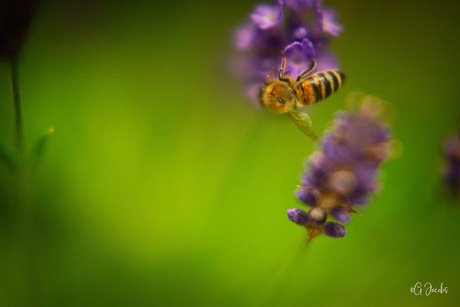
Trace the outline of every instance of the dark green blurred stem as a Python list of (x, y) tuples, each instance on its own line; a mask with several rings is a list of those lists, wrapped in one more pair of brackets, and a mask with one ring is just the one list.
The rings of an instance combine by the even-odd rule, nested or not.
[(15, 224), (16, 230), (17, 247), (18, 272), (19, 290), (17, 293), (18, 296), (16, 300), (21, 306), (33, 306), (37, 305), (37, 285), (35, 273), (37, 269), (36, 252), (36, 241), (37, 237), (35, 233), (35, 214), (30, 195), (31, 181), (29, 170), (27, 167), (24, 146), (24, 122), (23, 111), (20, 88), (19, 67), (18, 59), (16, 57), (11, 60), (11, 77), (13, 97), (14, 101), (16, 152), (17, 157), (16, 180), (17, 219)]
[(18, 60), (16, 57), (11, 60), (11, 69), (12, 87), (14, 102), (15, 117), (16, 131), (16, 144), (17, 152), (19, 160), (22, 160), (23, 156), (24, 148), (24, 136), (23, 111), (21, 98), (18, 65)]
[(36, 291), (37, 286), (36, 277), (37, 264), (36, 243), (37, 237), (35, 233), (35, 214), (30, 193), (31, 183), (31, 179), (28, 171), (24, 169), (19, 169), (16, 174), (17, 189), (16, 196), (18, 208), (18, 212), (16, 224), (18, 262), (20, 265), (19, 280), (20, 284), (18, 285), (20, 288), (18, 292), (19, 295), (18, 300), (23, 306), (36, 306), (37, 302)]

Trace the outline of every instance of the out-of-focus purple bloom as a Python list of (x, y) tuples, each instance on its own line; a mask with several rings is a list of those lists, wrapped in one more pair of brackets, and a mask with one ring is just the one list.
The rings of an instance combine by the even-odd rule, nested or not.
[(343, 29), (336, 20), (336, 14), (334, 10), (323, 8), (320, 0), (278, 0), (272, 5), (263, 4), (256, 6), (248, 21), (235, 30), (234, 45), (238, 52), (231, 63), (233, 70), (240, 79), (245, 82), (249, 98), (257, 104), (257, 94), (256, 85), (260, 86), (268, 76), (275, 78), (281, 64), (281, 52), (285, 52), (287, 59), (286, 73), (295, 78), (300, 72), (306, 68), (313, 57), (317, 60), (317, 71), (337, 68), (337, 62), (335, 56), (327, 50), (330, 37), (337, 37)]
[(252, 21), (261, 29), (265, 30), (277, 25), (281, 22), (282, 16), (282, 8), (278, 6), (260, 5), (256, 7), (255, 12), (251, 16)]
[[(389, 129), (380, 119), (380, 113), (375, 111), (376, 108), (368, 106), (375, 101), (369, 100), (354, 112), (342, 112), (337, 115), (330, 130), (322, 138), (322, 151), (315, 152), (308, 158), (308, 168), (303, 177), (302, 184), (296, 192), (297, 199), (312, 208), (307, 213), (308, 218), (305, 226), (309, 235), (309, 240), (322, 233), (332, 237), (343, 237), (346, 229), (340, 224), (329, 222), (328, 217), (340, 223), (348, 223), (350, 219), (350, 214), (355, 212), (353, 206), (361, 206), (367, 203), (372, 193), (376, 191), (379, 184), (376, 178), (381, 163), (388, 157), (391, 140)], [(460, 158), (460, 146), (457, 152)]]
[(308, 9), (314, 7), (315, 3), (319, 3), (319, 1), (311, 0), (278, 0), (279, 4), (300, 13)]
[(255, 39), (256, 31), (254, 28), (255, 27), (252, 23), (248, 23), (241, 26), (237, 29), (236, 28), (235, 33), (234, 46), (235, 46), (237, 50), (241, 50), (241, 51), (249, 49), (252, 45)]
[(334, 10), (326, 9), (324, 10), (323, 11), (323, 28), (324, 32), (331, 34), (333, 36), (339, 36), (341, 33), (343, 29), (341, 25), (337, 23), (336, 18), (336, 13)]
[(312, 42), (305, 38), (300, 42), (296, 41), (292, 43), (285, 48), (284, 53), (287, 59), (287, 63), (285, 73), (290, 75), (295, 76), (299, 75), (309, 64), (314, 58), (315, 54), (314, 48)]
[(448, 188), (454, 196), (459, 197), (460, 195), (460, 133), (456, 135), (453, 135), (446, 139), (443, 145), (443, 150), (445, 161), (443, 172), (443, 178), (444, 182)]

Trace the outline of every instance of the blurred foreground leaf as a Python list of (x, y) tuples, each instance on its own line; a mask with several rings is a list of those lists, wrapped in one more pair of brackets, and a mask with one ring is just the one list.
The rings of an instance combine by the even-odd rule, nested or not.
[(38, 167), (39, 164), (42, 159), (48, 143), (50, 139), (54, 133), (54, 128), (50, 128), (41, 138), (39, 138), (32, 149), (31, 154), (31, 169), (34, 170)]
[(2, 160), (5, 165), (11, 169), (14, 169), (16, 166), (16, 160), (11, 152), (4, 144), (0, 142), (0, 160)]

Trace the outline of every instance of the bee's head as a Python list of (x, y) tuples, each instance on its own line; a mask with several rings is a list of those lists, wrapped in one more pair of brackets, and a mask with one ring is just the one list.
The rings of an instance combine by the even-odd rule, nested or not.
[(260, 87), (259, 92), (259, 101), (261, 105), (277, 113), (286, 113), (291, 110), (295, 107), (295, 103), (296, 97), (293, 89), (290, 82), (278, 80), (274, 80), (274, 81), (264, 84)]

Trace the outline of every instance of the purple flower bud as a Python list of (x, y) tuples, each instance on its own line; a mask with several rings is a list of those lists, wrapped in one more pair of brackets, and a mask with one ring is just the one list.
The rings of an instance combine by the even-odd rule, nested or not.
[(336, 238), (343, 237), (345, 236), (346, 232), (345, 228), (341, 225), (333, 222), (328, 222), (324, 224), (323, 230), (324, 234), (330, 237)]
[(309, 219), (308, 214), (304, 211), (300, 209), (296, 208), (292, 208), (294, 209), (289, 209), (287, 212), (288, 218), (295, 223), (301, 226), (305, 226), (308, 223)]
[(319, 193), (313, 190), (307, 189), (298, 189), (296, 192), (296, 197), (305, 204), (311, 207), (315, 207), (319, 202), (320, 197)]
[(314, 151), (309, 157), (308, 159), (308, 163), (313, 167), (317, 168), (321, 168), (324, 166), (325, 162), (325, 156), (322, 152), (318, 151)]
[(330, 215), (336, 220), (342, 223), (348, 223), (350, 220), (350, 216), (348, 212), (348, 211), (343, 208), (339, 207), (335, 207), (329, 211)]

